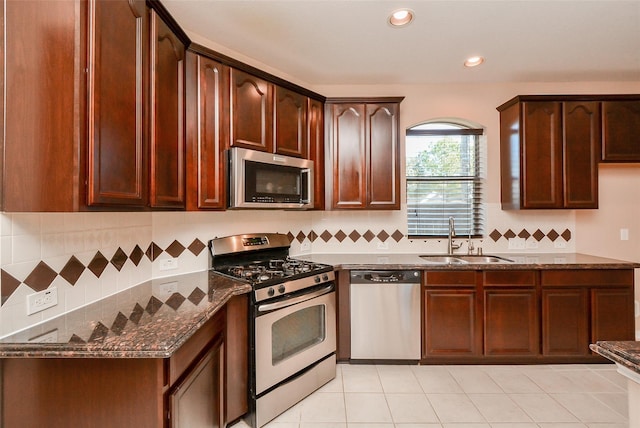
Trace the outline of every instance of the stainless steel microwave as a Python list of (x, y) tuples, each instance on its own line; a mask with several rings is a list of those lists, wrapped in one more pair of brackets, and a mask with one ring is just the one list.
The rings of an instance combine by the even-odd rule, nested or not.
[(229, 172), (229, 208), (288, 209), (308, 209), (313, 208), (314, 170), (314, 161), (235, 147), (228, 150)]

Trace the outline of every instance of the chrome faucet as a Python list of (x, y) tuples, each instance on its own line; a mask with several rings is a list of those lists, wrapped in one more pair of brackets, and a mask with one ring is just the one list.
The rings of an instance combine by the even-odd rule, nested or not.
[(461, 247), (462, 243), (454, 244), (452, 239), (456, 236), (455, 231), (455, 226), (454, 219), (453, 217), (449, 217), (449, 223), (448, 244), (448, 255), (452, 255), (453, 254), (453, 250), (458, 249)]

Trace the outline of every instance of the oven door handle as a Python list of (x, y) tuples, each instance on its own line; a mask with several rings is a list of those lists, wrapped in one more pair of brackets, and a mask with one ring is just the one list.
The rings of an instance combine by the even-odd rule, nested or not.
[(284, 308), (315, 298), (316, 298), (334, 291), (335, 287), (333, 283), (328, 286), (322, 289), (295, 297), (286, 299), (286, 300), (277, 302), (264, 304), (257, 307), (257, 312), (266, 312)]

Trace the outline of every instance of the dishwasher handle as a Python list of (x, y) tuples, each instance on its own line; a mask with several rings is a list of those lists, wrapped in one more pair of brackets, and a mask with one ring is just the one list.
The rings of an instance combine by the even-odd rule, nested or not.
[(368, 270), (366, 271), (351, 271), (350, 278), (352, 284), (381, 283), (398, 284), (407, 283), (411, 284), (420, 283), (421, 273), (419, 270)]

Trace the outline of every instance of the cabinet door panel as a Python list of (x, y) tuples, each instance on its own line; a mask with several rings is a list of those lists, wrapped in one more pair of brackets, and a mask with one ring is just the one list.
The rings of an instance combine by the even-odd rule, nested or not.
[(522, 113), (522, 134), (523, 141), (522, 164), (522, 184), (523, 198), (522, 202), (524, 208), (561, 208), (563, 204), (562, 177), (562, 156), (561, 103), (555, 102), (524, 102)]
[(91, 0), (89, 4), (89, 126), (88, 205), (114, 205), (145, 206), (148, 198), (147, 167), (145, 162), (147, 147), (143, 116), (145, 109), (144, 89), (147, 83), (148, 15), (144, 0), (133, 0), (101, 1)]
[(542, 289), (542, 322), (543, 354), (548, 356), (589, 355), (588, 314), (588, 289), (584, 288), (570, 289)]
[(273, 86), (267, 82), (246, 73), (233, 69), (231, 73), (231, 146), (236, 146), (263, 151), (273, 152), (272, 113)]
[(596, 102), (564, 102), (563, 107), (563, 115), (564, 151), (563, 155), (564, 167), (564, 208), (598, 208), (598, 171), (597, 167), (600, 147), (600, 104)]
[(640, 162), (640, 100), (635, 101), (607, 101), (602, 103), (602, 124), (603, 130), (602, 153), (602, 160), (614, 162), (619, 161), (636, 162)]
[(274, 124), (274, 136), (275, 152), (279, 154), (300, 157), (306, 159), (308, 154), (306, 121), (307, 123), (307, 97), (281, 87), (276, 87), (275, 91)]
[(493, 355), (497, 356), (514, 355), (533, 356), (539, 354), (539, 335), (536, 290), (502, 290), (485, 290), (484, 299), (484, 315), (485, 321), (484, 330), (484, 347), (485, 355)]
[(476, 356), (482, 354), (481, 344), (481, 332), (476, 305), (476, 292), (472, 290), (449, 290), (427, 289), (424, 296), (425, 301), (423, 335), (423, 356)]
[(228, 113), (229, 107), (229, 68), (208, 58), (188, 52), (187, 57), (187, 72), (190, 77), (187, 82), (187, 182), (187, 206), (188, 210), (205, 209), (223, 209), (227, 206), (225, 192), (226, 184), (224, 151), (227, 147), (229, 122)]
[(368, 199), (369, 208), (390, 209), (399, 209), (399, 188), (400, 180), (399, 176), (398, 139), (397, 119), (398, 109), (398, 104), (368, 104), (366, 108), (366, 140), (370, 142), (367, 155), (369, 168)]
[(364, 208), (366, 204), (366, 173), (365, 108), (363, 104), (339, 104), (333, 105), (332, 126), (333, 131), (332, 140), (333, 166), (333, 208)]
[(152, 85), (151, 90), (151, 158), (150, 206), (155, 207), (181, 208), (185, 206), (185, 165), (184, 152), (185, 148), (184, 135), (184, 69), (185, 47), (156, 13), (152, 11), (151, 36)]
[(591, 340), (594, 344), (597, 340), (618, 341), (633, 340), (635, 335), (634, 330), (634, 318), (633, 287), (625, 288), (597, 288), (591, 290)]

